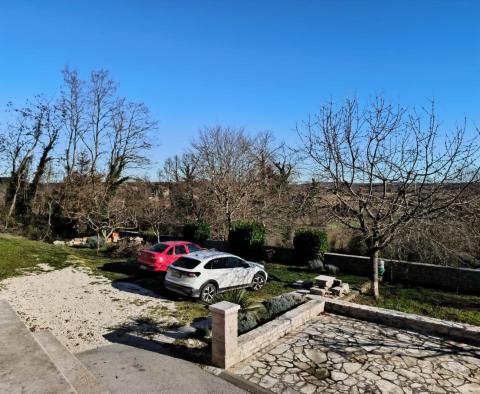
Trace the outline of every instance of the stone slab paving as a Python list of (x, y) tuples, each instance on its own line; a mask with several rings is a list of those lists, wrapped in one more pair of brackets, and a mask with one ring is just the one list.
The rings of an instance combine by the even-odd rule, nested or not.
[(288, 335), (268, 348), (232, 368), (231, 372), (276, 393), (376, 393), (402, 394), (423, 393), (470, 393), (480, 394), (480, 348), (443, 339), (331, 314), (322, 314), (317, 320), (295, 332)]

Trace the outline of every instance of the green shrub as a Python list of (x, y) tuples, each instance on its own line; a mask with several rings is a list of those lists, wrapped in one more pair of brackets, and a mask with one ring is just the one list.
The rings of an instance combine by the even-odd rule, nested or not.
[(117, 243), (107, 244), (106, 247), (106, 253), (107, 253), (115, 257), (119, 257), (132, 259), (136, 258), (141, 250), (146, 248), (146, 245), (138, 244), (140, 243), (130, 242), (126, 240), (121, 240)]
[(291, 294), (288, 294), (270, 299), (263, 302), (264, 307), (265, 307), (268, 318), (273, 318), (291, 309), (296, 305), (300, 303), (298, 298)]
[(338, 275), (340, 270), (339, 269), (337, 266), (333, 265), (331, 265), (327, 264), (326, 266), (325, 264), (325, 269), (328, 275), (334, 276)]
[(322, 272), (324, 269), (324, 265), (322, 260), (320, 259), (313, 259), (315, 260), (311, 260), (307, 263), (309, 271), (316, 272)]
[(324, 230), (314, 229), (301, 229), (303, 230), (296, 230), (293, 242), (294, 246), (294, 259), (296, 264), (302, 266), (306, 265), (308, 261), (319, 259), (323, 260), (324, 255), (328, 249), (328, 243), (327, 234)]
[(104, 244), (104, 240), (102, 237), (92, 236), (87, 239), (86, 244), (87, 247), (92, 249), (96, 249), (98, 247), (102, 247)]
[(248, 312), (240, 312), (238, 315), (238, 333), (241, 334), (246, 332), (254, 328), (258, 325), (258, 321), (256, 316), (254, 313)]
[(33, 224), (29, 224), (25, 229), (25, 233), (26, 237), (32, 240), (41, 240), (44, 238), (46, 231), (41, 228), (36, 226)]
[(242, 221), (238, 221), (233, 223), (230, 229), (228, 238), (230, 250), (235, 254), (239, 255), (245, 258), (263, 260), (265, 238), (266, 234), (266, 229), (264, 225), (256, 222)]
[(226, 301), (240, 305), (242, 311), (246, 310), (252, 306), (252, 301), (250, 300), (248, 292), (244, 289), (238, 289), (229, 291), (217, 294), (215, 298), (214, 303), (224, 301)]
[(348, 254), (364, 256), (368, 256), (368, 250), (367, 246), (363, 237), (359, 235), (354, 235), (349, 241), (347, 247), (347, 251), (346, 251)]
[(198, 244), (202, 246), (204, 245), (206, 241), (210, 238), (211, 232), (211, 227), (206, 221), (202, 220), (196, 220), (198, 221), (193, 221), (186, 224), (183, 228), (183, 236), (185, 240)]

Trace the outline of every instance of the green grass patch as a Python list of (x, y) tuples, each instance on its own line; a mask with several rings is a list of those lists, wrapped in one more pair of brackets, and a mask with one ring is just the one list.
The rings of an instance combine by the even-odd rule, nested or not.
[(55, 268), (62, 268), (68, 265), (68, 252), (65, 248), (41, 242), (28, 240), (11, 235), (4, 234), (0, 234), (0, 280), (23, 274), (26, 272), (33, 272), (38, 270), (37, 264), (41, 263), (45, 263)]
[(372, 297), (368, 295), (360, 295), (354, 301), (358, 303), (410, 313), (418, 314), (436, 318), (455, 321), (480, 326), (480, 296), (468, 295), (464, 295), (442, 290), (391, 283), (382, 283), (380, 290), (380, 299), (377, 301)]
[[(265, 267), (269, 277), (264, 288), (257, 292), (251, 293), (254, 300), (260, 302), (266, 299), (283, 294), (284, 293), (293, 291), (291, 284), (298, 280), (311, 280), (320, 274), (308, 271), (306, 267), (300, 267), (283, 265), (279, 264), (267, 263)], [(365, 282), (369, 281), (369, 278), (362, 276), (340, 274), (336, 276), (343, 281), (349, 284), (352, 289), (360, 287)]]
[[(70, 265), (90, 268), (94, 277), (104, 277), (112, 281), (112, 285), (120, 288), (123, 283), (132, 283), (154, 292), (161, 297), (174, 301), (177, 309), (175, 312), (164, 310), (152, 311), (152, 315), (170, 314), (178, 319), (182, 324), (188, 324), (194, 320), (208, 315), (208, 308), (198, 300), (192, 300), (177, 295), (166, 290), (163, 284), (164, 275), (145, 272), (138, 270), (135, 262), (124, 259), (111, 257), (103, 251), (98, 252), (94, 249), (57, 246), (41, 242), (28, 240), (23, 238), (0, 233), (0, 280), (13, 276), (22, 274), (28, 271), (32, 272), (38, 270), (37, 264), (46, 263), (57, 269)], [(267, 264), (266, 269), (269, 274), (269, 278), (264, 288), (258, 292), (247, 291), (252, 301), (256, 303), (293, 290), (291, 283), (300, 280), (312, 280), (317, 274), (308, 271), (303, 267), (296, 267), (277, 264)], [(339, 278), (347, 282), (353, 287), (364, 283), (368, 278), (340, 274)], [(96, 280), (92, 278), (92, 285)]]

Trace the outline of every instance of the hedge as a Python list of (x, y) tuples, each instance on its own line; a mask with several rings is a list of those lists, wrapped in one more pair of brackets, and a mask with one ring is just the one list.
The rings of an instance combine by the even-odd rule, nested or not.
[(210, 238), (211, 230), (209, 223), (204, 220), (195, 220), (197, 221), (192, 221), (184, 225), (183, 230), (183, 238), (188, 241), (204, 246), (205, 242)]
[(264, 246), (266, 233), (266, 229), (264, 225), (260, 223), (247, 221), (235, 221), (232, 225), (229, 231), (229, 238), (228, 236), (230, 250), (235, 254), (245, 258), (260, 260), (264, 258)]
[(307, 264), (310, 260), (320, 259), (323, 260), (324, 256), (328, 249), (328, 243), (327, 234), (324, 230), (316, 229), (302, 229), (296, 231), (293, 242), (294, 246), (294, 258), (295, 264), (303, 266)]

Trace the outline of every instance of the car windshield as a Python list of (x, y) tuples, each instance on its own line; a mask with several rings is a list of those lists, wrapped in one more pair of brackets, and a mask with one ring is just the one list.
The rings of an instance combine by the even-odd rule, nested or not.
[(194, 259), (185, 257), (181, 257), (172, 264), (175, 267), (188, 269), (192, 269), (198, 266), (200, 262), (199, 260)]
[(158, 243), (150, 248), (149, 250), (155, 252), (164, 252), (168, 247), (169, 246), (163, 243)]

